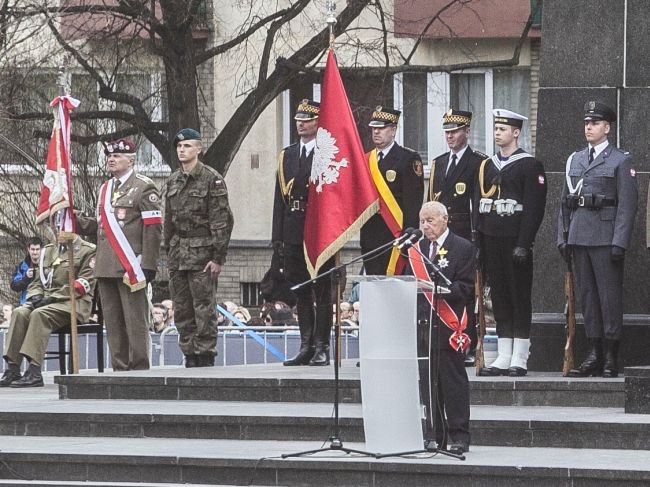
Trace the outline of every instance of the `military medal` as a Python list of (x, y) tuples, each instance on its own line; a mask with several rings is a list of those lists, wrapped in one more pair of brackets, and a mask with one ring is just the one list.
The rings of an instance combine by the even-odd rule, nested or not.
[(396, 179), (396, 175), (397, 177), (396, 171), (392, 170), (388, 170), (386, 173), (386, 180), (389, 182), (394, 182)]
[(440, 268), (444, 268), (448, 267), (449, 263), (448, 259), (445, 257), (443, 257), (438, 260), (438, 265)]

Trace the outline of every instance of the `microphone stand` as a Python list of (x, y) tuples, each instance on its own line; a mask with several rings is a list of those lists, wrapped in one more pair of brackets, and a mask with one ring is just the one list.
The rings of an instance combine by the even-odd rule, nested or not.
[(327, 276), (332, 275), (336, 282), (337, 303), (336, 310), (334, 359), (334, 381), (335, 385), (334, 396), (334, 432), (329, 439), (330, 444), (326, 447), (310, 450), (298, 452), (282, 454), (280, 458), (285, 459), (291, 457), (296, 457), (328, 451), (341, 451), (347, 454), (354, 453), (377, 458), (378, 454), (366, 451), (348, 448), (344, 446), (340, 433), (339, 400), (340, 385), (339, 380), (340, 344), (340, 313), (339, 300), (341, 289), (341, 278), (345, 275), (345, 271), (348, 266), (368, 256), (377, 256), (390, 249), (395, 245), (400, 244), (407, 241), (410, 236), (408, 234), (382, 245), (343, 264), (339, 263), (339, 254), (336, 255), (336, 265), (332, 268), (320, 274), (309, 280), (296, 285), (291, 288), (292, 292), (304, 286), (315, 282)]
[[(417, 242), (411, 245), (416, 251), (433, 270), (433, 303), (429, 317), (429, 345), (428, 358), (429, 365), (428, 369), (429, 373), (428, 377), (431, 377), (431, 352), (432, 348), (431, 339), (432, 338), (431, 327), (435, 329), (436, 338), (435, 342), (436, 358), (437, 362), (433, 376), (433, 382), (429, 389), (430, 397), (434, 398), (430, 402), (431, 415), (433, 430), (433, 436), (436, 437), (436, 419), (438, 403), (439, 365), (440, 355), (439, 351), (440, 335), (440, 318), (438, 314), (439, 280), (442, 280), (446, 286), (451, 286), (451, 282), (444, 274), (437, 265), (430, 260), (419, 248)], [(375, 455), (376, 458), (382, 458), (396, 456), (402, 456), (426, 453), (440, 454), (460, 460), (466, 460), (465, 456), (461, 454), (456, 454), (440, 448), (436, 444), (436, 448), (428, 447), (426, 449), (382, 454)]]

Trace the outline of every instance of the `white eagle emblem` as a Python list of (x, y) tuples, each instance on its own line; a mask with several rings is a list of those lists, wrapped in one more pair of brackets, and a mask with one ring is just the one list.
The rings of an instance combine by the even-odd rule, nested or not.
[(310, 182), (316, 184), (316, 192), (322, 192), (324, 184), (331, 184), (337, 182), (340, 168), (348, 166), (348, 161), (344, 158), (337, 162), (335, 157), (339, 150), (336, 144), (336, 140), (326, 128), (319, 127), (317, 132), (316, 141), (316, 145), (313, 158)]

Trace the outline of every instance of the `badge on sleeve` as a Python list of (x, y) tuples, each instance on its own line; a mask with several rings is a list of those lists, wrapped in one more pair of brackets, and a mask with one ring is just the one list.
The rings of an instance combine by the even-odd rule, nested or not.
[(220, 189), (224, 187), (224, 181), (221, 179), (215, 179), (215, 186)]
[(545, 179), (544, 175), (540, 175), (542, 174), (538, 175), (538, 182), (540, 185), (544, 185), (545, 183)]
[(423, 175), (423, 169), (422, 162), (419, 160), (415, 160), (413, 164), (413, 168), (416, 175), (420, 177), (421, 176)]
[(158, 201), (158, 197), (155, 193), (151, 193), (148, 198), (150, 202), (155, 203)]
[(630, 174), (632, 178), (636, 177), (636, 172), (634, 168), (630, 168)]

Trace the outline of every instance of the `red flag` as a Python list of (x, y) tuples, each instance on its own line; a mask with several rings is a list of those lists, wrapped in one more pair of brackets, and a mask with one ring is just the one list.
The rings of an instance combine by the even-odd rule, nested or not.
[(378, 194), (370, 173), (365, 155), (339, 71), (333, 51), (329, 50), (321, 91), (322, 95), (315, 151), (313, 158), (304, 234), (304, 247), (308, 270), (313, 278), (318, 272), (319, 268), (345, 244), (378, 209)]
[(60, 210), (57, 228), (62, 231), (75, 232), (75, 220), (72, 213), (72, 188), (70, 146), (70, 135), (71, 129), (70, 112), (79, 105), (79, 101), (65, 95), (56, 98), (50, 103), (54, 110), (54, 125), (48, 148), (45, 174), (35, 221), (39, 223), (55, 217)]

